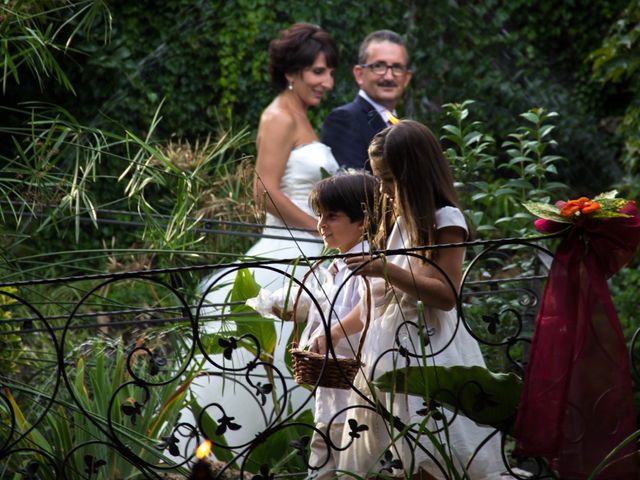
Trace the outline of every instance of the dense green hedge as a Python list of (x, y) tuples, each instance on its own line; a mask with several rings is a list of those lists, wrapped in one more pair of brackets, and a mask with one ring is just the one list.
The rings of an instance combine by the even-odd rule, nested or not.
[[(277, 31), (298, 20), (320, 24), (335, 36), (342, 56), (336, 76), (336, 89), (320, 108), (311, 113), (317, 127), (329, 109), (352, 98), (356, 89), (350, 73), (360, 40), (370, 31), (381, 28), (391, 28), (407, 36), (415, 75), (404, 102), (403, 113), (438, 128), (443, 122), (441, 104), (475, 98), (478, 117), (484, 120), (492, 131), (510, 131), (518, 114), (536, 105), (559, 112), (557, 137), (561, 153), (571, 159), (563, 173), (575, 190), (588, 195), (604, 189), (621, 175), (617, 160), (621, 143), (607, 128), (606, 120), (627, 108), (617, 88), (592, 82), (586, 57), (599, 46), (627, 0), (569, 0), (562, 2), (526, 0), (486, 0), (482, 2), (438, 0), (427, 2), (415, 0), (366, 2), (328, 0), (323, 2), (248, 0), (172, 0), (165, 2), (130, 2), (122, 0), (106, 0), (111, 17), (105, 17), (90, 30), (77, 32), (72, 46), (77, 50), (59, 56), (75, 90), (74, 96), (53, 81), (44, 89), (47, 100), (67, 106), (82, 121), (117, 129), (145, 130), (161, 101), (163, 120), (156, 131), (159, 138), (202, 136), (229, 124), (256, 126), (261, 111), (273, 95), (267, 77), (267, 44)], [(21, 99), (32, 100), (34, 90), (23, 77)], [(112, 26), (108, 42), (102, 42), (106, 25)]]

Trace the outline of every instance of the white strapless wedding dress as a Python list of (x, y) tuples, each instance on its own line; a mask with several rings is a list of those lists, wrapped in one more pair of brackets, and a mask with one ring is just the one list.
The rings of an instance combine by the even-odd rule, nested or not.
[[(224, 414), (242, 428), (235, 430), (227, 428), (224, 435), (229, 445), (237, 447), (236, 453), (243, 451), (241, 447), (254, 440), (257, 434), (277, 422), (271, 393), (264, 394), (264, 385), (269, 382), (265, 374), (267, 368), (259, 366), (252, 370), (248, 379), (245, 367), (255, 359), (254, 355), (242, 348), (234, 349), (232, 359), (225, 359), (222, 354), (211, 355), (217, 366), (206, 362), (203, 367), (213, 375), (197, 378), (191, 385), (191, 391), (201, 408), (217, 402), (224, 410)], [(302, 210), (315, 217), (308, 203), (308, 196), (315, 184), (327, 174), (333, 174), (339, 169), (329, 147), (319, 142), (313, 142), (295, 148), (290, 154), (280, 186), (282, 192)], [(320, 255), (323, 245), (318, 236), (297, 230), (287, 230), (282, 221), (271, 214), (267, 214), (262, 238), (246, 253), (246, 261), (301, 258), (295, 269), (295, 277), (301, 280), (308, 267), (305, 258)], [(276, 326), (277, 339), (273, 364), (284, 375), (288, 398), (277, 402), (284, 409), (280, 419), (285, 417), (289, 408), (312, 407), (310, 392), (297, 386), (289, 374), (285, 361), (285, 354), (293, 327), (292, 322), (278, 322)], [(222, 311), (219, 305), (225, 302), (235, 275), (231, 273), (219, 279), (220, 288), (208, 290), (227, 270), (216, 272), (201, 283), (201, 291), (205, 294), (204, 305), (199, 316), (216, 314)], [(257, 283), (263, 288), (273, 291), (289, 283), (287, 276), (264, 268), (253, 268), (252, 273)], [(234, 328), (228, 321), (223, 328), (218, 320), (200, 324), (200, 332), (215, 333)], [(223, 413), (219, 407), (211, 406), (206, 409), (211, 418), (219, 424)], [(196, 425), (191, 410), (184, 409), (180, 421)], [(277, 376), (273, 388), (280, 397), (286, 388)], [(272, 264), (274, 268), (290, 272), (293, 267), (283, 264)], [(222, 376), (220, 365), (237, 371), (226, 371)], [(190, 444), (185, 449), (187, 454), (196, 446)], [(202, 361), (202, 355), (196, 355), (195, 361)], [(185, 439), (180, 439), (181, 447), (185, 447)], [(228, 335), (222, 334), (221, 338), (227, 339)]]
[[(308, 203), (308, 197), (315, 184), (323, 178), (323, 171), (332, 174), (337, 171), (338, 165), (331, 152), (329, 147), (319, 142), (314, 142), (296, 147), (290, 154), (280, 185), (281, 191), (299, 208), (311, 216), (315, 216)], [(267, 213), (263, 233), (263, 237), (246, 252), (246, 260), (273, 259), (290, 259), (299, 257), (318, 256), (322, 249), (322, 243), (318, 235), (294, 229), (289, 231), (283, 222), (273, 215)], [(256, 281), (261, 287), (273, 290), (279, 287), (282, 276), (265, 269), (256, 269), (252, 272)], [(224, 300), (225, 291), (221, 292), (215, 291), (207, 294), (206, 301), (213, 303)], [(304, 261), (296, 269), (296, 277), (300, 279), (307, 269), (301, 268)], [(225, 283), (233, 280), (225, 279)]]

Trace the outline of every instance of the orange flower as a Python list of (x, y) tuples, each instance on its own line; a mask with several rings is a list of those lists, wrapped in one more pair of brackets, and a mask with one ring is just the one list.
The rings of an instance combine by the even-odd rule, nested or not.
[(562, 207), (559, 213), (562, 217), (570, 218), (576, 215), (583, 214), (589, 214), (597, 211), (601, 209), (601, 205), (597, 202), (592, 201), (585, 197), (581, 197), (575, 200), (570, 200), (565, 203)]
[(581, 208), (581, 212), (585, 214), (589, 214), (597, 211), (601, 209), (601, 205), (597, 202), (590, 201)]

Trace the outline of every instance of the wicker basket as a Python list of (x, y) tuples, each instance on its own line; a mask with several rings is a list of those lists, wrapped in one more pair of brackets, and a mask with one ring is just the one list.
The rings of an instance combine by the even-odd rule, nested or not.
[[(294, 326), (293, 341), (289, 351), (292, 357), (293, 372), (295, 381), (299, 384), (303, 384), (342, 389), (351, 389), (354, 378), (362, 364), (360, 360), (362, 348), (370, 322), (371, 309), (370, 307), (371, 297), (369, 281), (364, 277), (367, 294), (367, 318), (359, 342), (355, 358), (334, 358), (329, 352), (325, 355), (298, 348), (298, 322), (296, 316), (297, 304), (302, 288), (300, 288), (294, 304), (293, 315)], [(303, 283), (316, 265), (316, 264), (305, 275)]]

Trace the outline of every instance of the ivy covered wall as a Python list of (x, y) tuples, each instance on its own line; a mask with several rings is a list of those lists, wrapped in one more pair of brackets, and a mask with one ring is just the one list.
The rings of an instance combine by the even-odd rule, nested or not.
[[(414, 74), (401, 111), (436, 128), (442, 123), (442, 103), (476, 99), (475, 114), (493, 131), (508, 131), (519, 114), (536, 105), (560, 113), (556, 134), (562, 154), (570, 159), (562, 172), (577, 191), (589, 193), (605, 189), (621, 175), (618, 159), (621, 142), (615, 137), (610, 119), (622, 113), (628, 100), (615, 85), (591, 82), (588, 55), (598, 47), (628, 1), (624, 0), (567, 0), (562, 2), (527, 0), (486, 0), (482, 2), (458, 0), (415, 0), (387, 1), (326, 0), (322, 2), (251, 0), (182, 0), (131, 2), (123, 0), (105, 0), (109, 12), (90, 28), (76, 33), (72, 49), (58, 55), (76, 92), (72, 94), (52, 80), (44, 89), (47, 100), (67, 107), (78, 119), (98, 126), (144, 132), (162, 101), (162, 120), (155, 133), (161, 138), (178, 137), (197, 138), (230, 125), (256, 127), (260, 112), (273, 96), (267, 77), (267, 45), (279, 30), (299, 20), (317, 23), (333, 34), (340, 48), (341, 58), (334, 91), (311, 116), (318, 127), (330, 108), (350, 100), (356, 92), (351, 72), (361, 38), (374, 29), (389, 28), (407, 36)], [(18, 100), (31, 100), (38, 88), (24, 83), (16, 91)], [(106, 41), (103, 33), (111, 29)]]

